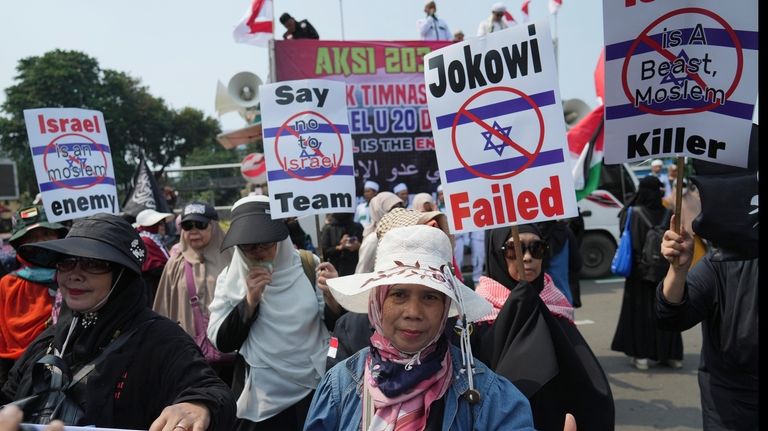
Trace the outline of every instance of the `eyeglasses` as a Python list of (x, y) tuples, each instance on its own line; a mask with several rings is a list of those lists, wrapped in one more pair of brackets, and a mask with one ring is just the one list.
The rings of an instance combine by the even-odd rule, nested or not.
[(189, 220), (181, 223), (181, 228), (186, 231), (192, 230), (193, 229), (204, 230), (208, 227), (209, 223), (207, 222), (198, 221), (194, 220)]
[(250, 253), (255, 251), (268, 249), (272, 247), (277, 243), (272, 242), (268, 243), (248, 244), (243, 244), (237, 245), (243, 252)]
[(68, 272), (74, 270), (76, 266), (79, 266), (82, 271), (92, 274), (104, 274), (110, 272), (112, 269), (112, 263), (107, 261), (96, 259), (81, 257), (70, 257), (61, 260), (56, 263), (56, 269), (61, 272)]
[[(547, 243), (542, 240), (538, 240), (526, 244), (521, 242), (521, 250), (524, 256), (527, 250), (531, 255), (534, 259), (542, 259), (547, 251), (548, 247)], [(514, 246), (514, 242), (508, 242), (500, 247), (506, 258), (512, 260), (516, 260), (516, 254)]]

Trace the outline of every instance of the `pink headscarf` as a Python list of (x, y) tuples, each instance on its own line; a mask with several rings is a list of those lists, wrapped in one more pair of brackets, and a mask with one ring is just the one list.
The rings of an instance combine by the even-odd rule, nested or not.
[[(434, 374), (417, 383), (413, 388), (393, 398), (386, 397), (379, 388), (372, 374), (371, 365), (372, 360), (370, 352), (365, 364), (364, 379), (363, 406), (368, 396), (373, 401), (374, 413), (370, 424), (365, 423), (366, 411), (363, 407), (363, 431), (380, 430), (411, 431), (423, 430), (426, 425), (431, 404), (445, 394), (451, 383), (452, 366), (449, 348), (440, 360), (440, 369)], [(424, 348), (413, 355), (399, 351), (383, 334), (381, 324), (382, 308), (391, 286), (380, 286), (369, 297), (369, 319), (375, 331), (370, 340), (371, 344), (379, 353), (383, 360), (404, 365), (406, 372), (421, 365), (420, 358), (426, 357), (436, 349), (438, 340), (443, 336), (452, 299), (445, 295), (445, 300), (441, 326), (434, 339)]]

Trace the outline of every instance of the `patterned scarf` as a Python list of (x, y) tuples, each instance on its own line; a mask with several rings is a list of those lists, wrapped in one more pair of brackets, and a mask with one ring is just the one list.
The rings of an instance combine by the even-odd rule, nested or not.
[[(558, 290), (550, 276), (544, 273), (544, 286), (539, 296), (553, 315), (564, 318), (573, 324), (574, 320), (574, 310), (564, 295)], [(503, 307), (510, 293), (509, 289), (500, 283), (488, 277), (481, 276), (476, 292), (492, 303), (494, 310), (488, 315), (482, 318), (480, 321), (495, 321), (500, 311)]]
[(363, 410), (363, 431), (412, 431), (425, 429), (431, 404), (445, 394), (451, 383), (452, 366), (448, 342), (443, 334), (450, 306), (451, 299), (446, 296), (441, 327), (436, 336), (427, 346), (420, 351), (412, 354), (401, 352), (384, 336), (381, 327), (381, 318), (382, 306), (391, 286), (381, 286), (370, 296), (369, 309), (369, 320), (376, 330), (370, 339), (371, 349), (366, 361), (364, 379), (363, 406), (372, 401), (374, 409), (373, 416), (367, 424), (365, 406)]

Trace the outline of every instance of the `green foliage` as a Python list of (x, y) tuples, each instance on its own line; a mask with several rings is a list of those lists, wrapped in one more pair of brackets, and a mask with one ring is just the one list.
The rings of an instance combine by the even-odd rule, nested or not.
[[(161, 171), (179, 158), (184, 166), (190, 163), (185, 159), (196, 151), (215, 153), (222, 147), (214, 140), (221, 129), (217, 120), (206, 116), (199, 110), (187, 107), (177, 111), (170, 109), (162, 98), (153, 97), (139, 80), (119, 71), (100, 68), (96, 60), (83, 53), (72, 51), (54, 50), (38, 56), (21, 59), (17, 67), (16, 84), (5, 89), (6, 99), (1, 108), (4, 115), (0, 117), (0, 151), (17, 162), (21, 191), (34, 195), (38, 192), (22, 110), (47, 107), (74, 107), (98, 110), (104, 114), (119, 191), (124, 192), (128, 189), (142, 151), (150, 162)], [(217, 153), (216, 157), (226, 157)]]

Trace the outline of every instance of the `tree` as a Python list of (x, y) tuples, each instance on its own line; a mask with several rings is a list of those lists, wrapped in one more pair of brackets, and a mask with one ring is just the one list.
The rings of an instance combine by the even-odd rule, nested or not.
[(16, 84), (5, 89), (6, 99), (1, 108), (3, 115), (0, 119), (0, 150), (17, 161), (19, 182), (29, 195), (33, 196), (38, 192), (24, 121), (23, 110), (44, 107), (74, 107), (99, 110), (104, 114), (119, 192), (124, 192), (129, 188), (135, 165), (142, 151), (150, 162), (161, 171), (179, 158), (183, 161), (195, 148), (220, 147), (214, 138), (221, 131), (217, 120), (206, 116), (199, 110), (187, 107), (177, 111), (170, 109), (162, 98), (153, 97), (139, 80), (119, 71), (100, 68), (96, 60), (81, 52), (54, 50), (43, 55), (21, 59), (17, 67)]

